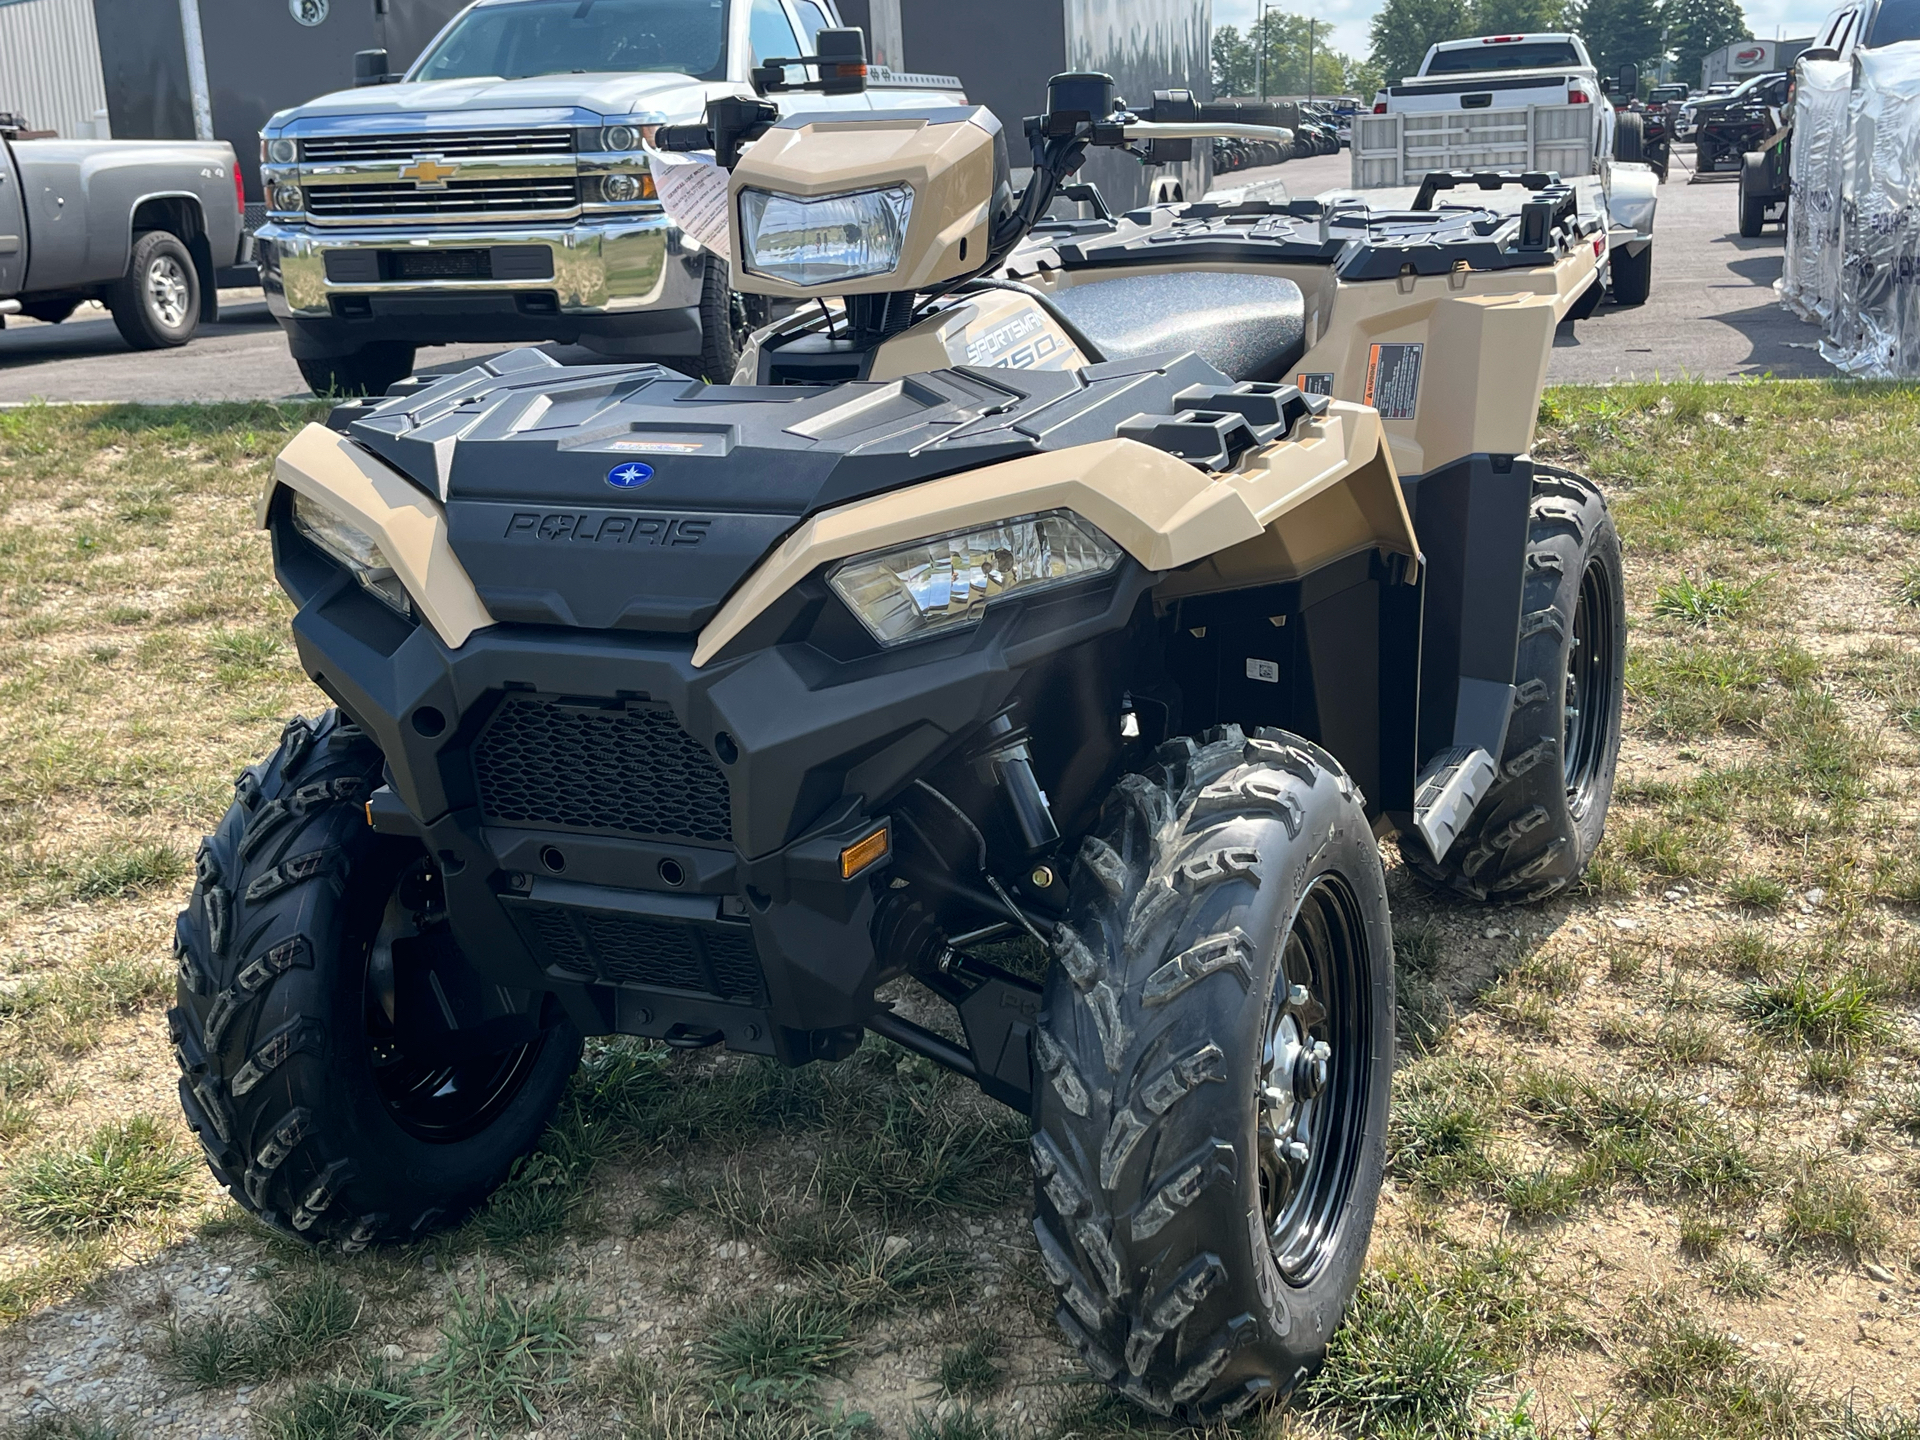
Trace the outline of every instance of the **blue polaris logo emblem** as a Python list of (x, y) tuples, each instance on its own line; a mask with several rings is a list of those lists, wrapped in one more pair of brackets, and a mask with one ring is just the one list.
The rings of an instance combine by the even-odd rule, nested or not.
[(626, 462), (611, 469), (606, 476), (607, 483), (617, 488), (635, 488), (645, 484), (654, 474), (653, 468), (641, 462)]

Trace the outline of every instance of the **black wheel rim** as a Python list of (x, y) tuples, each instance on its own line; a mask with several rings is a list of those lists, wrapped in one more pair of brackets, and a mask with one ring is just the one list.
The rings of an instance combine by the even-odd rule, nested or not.
[(1284, 943), (1266, 1028), (1255, 1099), (1261, 1199), (1271, 1253), (1284, 1279), (1296, 1287), (1310, 1282), (1332, 1254), (1363, 1149), (1372, 1051), (1369, 963), (1365, 928), (1353, 890), (1342, 877), (1330, 873), (1317, 879), (1304, 897)]
[[(436, 969), (460, 962), (450, 937), (439, 878), (424, 856), (400, 871), (391, 888), (378, 929), (368, 947), (363, 999), (366, 1039), (376, 1089), (391, 1119), (411, 1136), (432, 1143), (456, 1143), (484, 1130), (512, 1103), (530, 1076), (546, 1037), (500, 1049), (476, 1045), (471, 1053), (422, 1055), (422, 1040), (445, 1025), (431, 1025), (432, 1016), (419, 1014), (425, 1005), (400, 1003), (395, 982), (396, 947), (423, 946), (436, 956)], [(435, 987), (440, 1005), (447, 1005), (443, 987)]]
[(1592, 804), (1596, 784), (1605, 769), (1611, 739), (1615, 677), (1614, 597), (1611, 576), (1597, 558), (1586, 567), (1578, 593), (1566, 661), (1563, 746), (1563, 770), (1570, 811), (1579, 819)]

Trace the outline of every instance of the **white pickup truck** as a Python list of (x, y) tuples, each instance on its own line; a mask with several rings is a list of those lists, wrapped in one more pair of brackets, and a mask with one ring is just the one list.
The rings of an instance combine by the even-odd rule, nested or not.
[(1440, 43), (1429, 48), (1418, 74), (1379, 90), (1369, 113), (1356, 115), (1351, 150), (1353, 189), (1362, 190), (1419, 186), (1430, 172), (1552, 173), (1598, 193), (1595, 207), (1609, 214), (1607, 285), (1617, 304), (1642, 304), (1650, 291), (1652, 234), (1659, 177), (1640, 159), (1640, 117), (1616, 114), (1604, 82), (1580, 37), (1567, 32), (1479, 36)]

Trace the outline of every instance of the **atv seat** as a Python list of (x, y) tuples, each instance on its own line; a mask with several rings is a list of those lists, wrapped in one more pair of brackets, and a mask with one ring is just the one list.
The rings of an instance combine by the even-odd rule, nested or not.
[(1190, 271), (1129, 276), (1084, 283), (1053, 293), (1054, 304), (1111, 360), (1131, 359), (1155, 353), (1191, 351), (1236, 381), (1283, 379), (1305, 350), (1305, 303), (1300, 287), (1290, 279), (1252, 274)]

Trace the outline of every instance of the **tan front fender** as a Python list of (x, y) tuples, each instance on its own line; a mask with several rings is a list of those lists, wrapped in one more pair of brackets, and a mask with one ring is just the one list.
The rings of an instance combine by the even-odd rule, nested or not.
[(826, 510), (803, 523), (736, 588), (698, 638), (693, 664), (707, 664), (778, 598), (825, 563), (1056, 508), (1070, 510), (1097, 526), (1149, 571), (1200, 574), (1214, 561), (1213, 580), (1196, 583), (1182, 594), (1259, 582), (1235, 579), (1246, 561), (1264, 577), (1290, 565), (1313, 567), (1357, 550), (1377, 547), (1418, 560), (1418, 548), (1374, 410), (1336, 401), (1320, 419), (1302, 422), (1294, 437), (1248, 454), (1232, 472), (1212, 474), (1135, 440), (1115, 439), (994, 464)]

